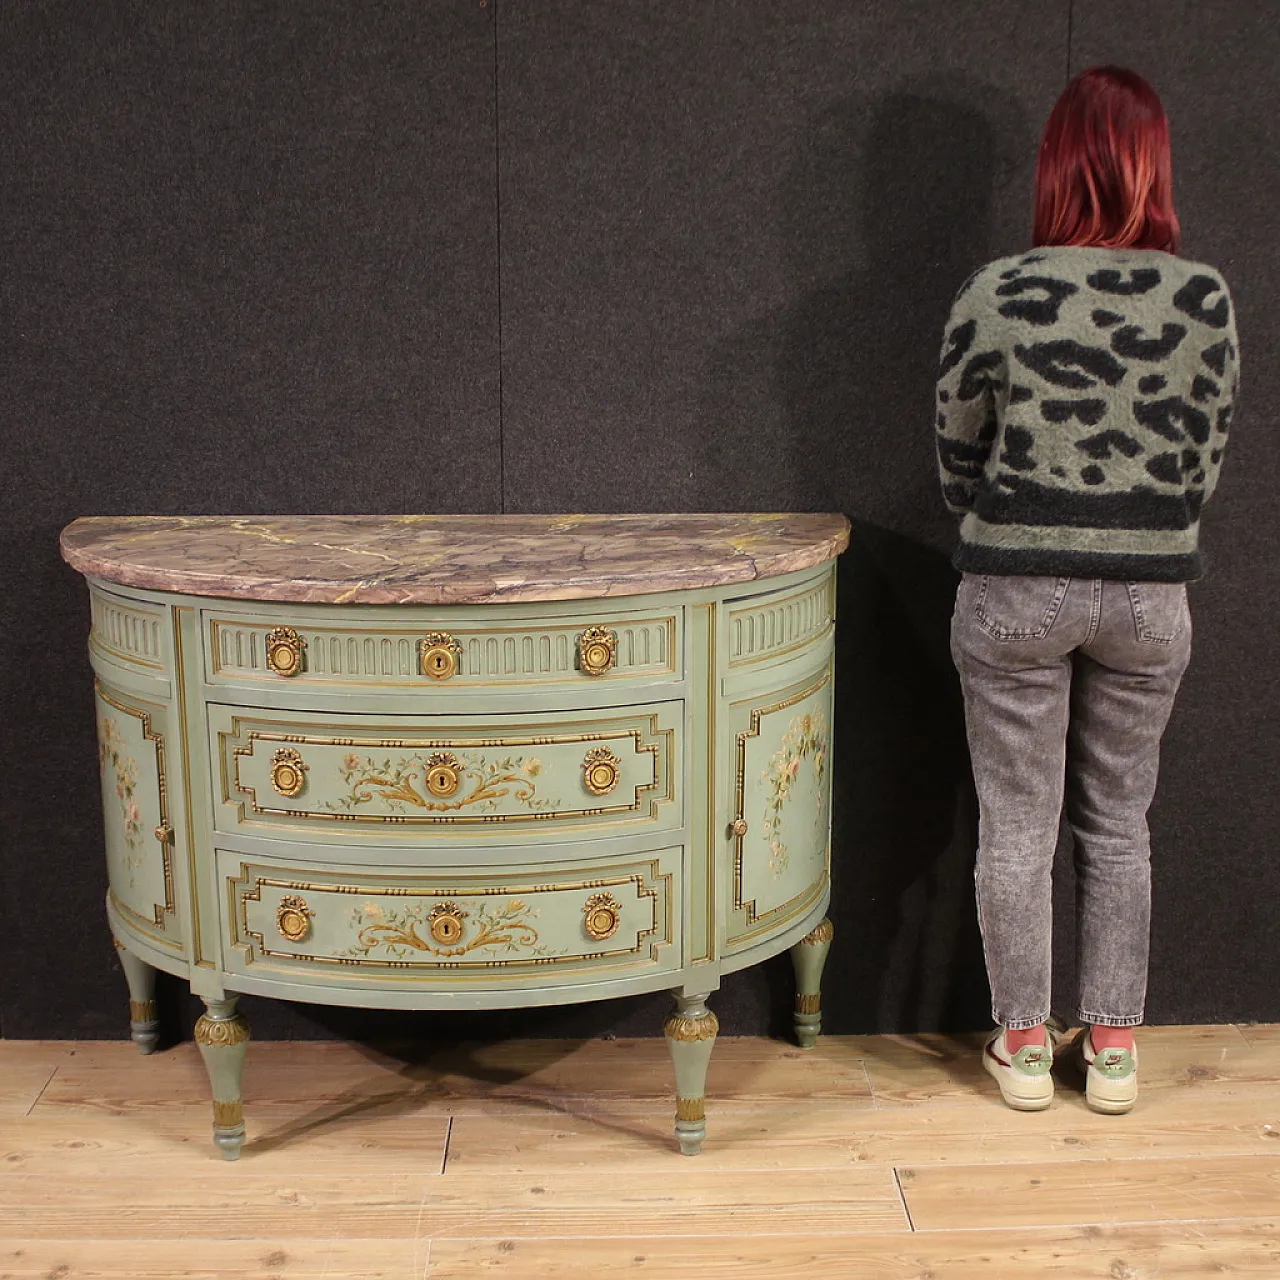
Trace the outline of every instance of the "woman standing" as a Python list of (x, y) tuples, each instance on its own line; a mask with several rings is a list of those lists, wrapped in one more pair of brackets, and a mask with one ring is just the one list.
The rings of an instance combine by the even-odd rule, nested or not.
[(1063, 805), (1075, 839), (1081, 1040), (1088, 1104), (1100, 1112), (1127, 1112), (1137, 1097), (1137, 1053), (1132, 1032), (1144, 1017), (1150, 914), (1150, 847), (1146, 815), (1156, 787), (1160, 740), (1191, 651), (1185, 583), (1202, 575), (1198, 518), (1217, 481), (1239, 378), (1234, 314), (1226, 283), (1213, 268), (1178, 258), (1179, 226), (1173, 207), (1168, 123), (1155, 91), (1133, 71), (1098, 66), (1074, 78), (1047, 123), (1036, 175), (1034, 250), (983, 267), (960, 290), (947, 326), (937, 388), (937, 452), (945, 502), (961, 520), (956, 566), (963, 571), (952, 628), (980, 809), (977, 896), (997, 1028), (984, 1049), (984, 1064), (1013, 1108), (1041, 1109), (1051, 1102), (1051, 870)]

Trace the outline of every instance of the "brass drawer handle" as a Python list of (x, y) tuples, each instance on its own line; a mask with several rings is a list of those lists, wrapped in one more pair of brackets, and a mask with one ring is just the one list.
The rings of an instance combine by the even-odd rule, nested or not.
[(303, 898), (296, 896), (286, 896), (281, 899), (276, 912), (276, 923), (278, 931), (285, 940), (294, 943), (305, 941), (311, 933), (311, 920), (314, 915)]
[(583, 908), (585, 929), (588, 934), (594, 941), (601, 942), (607, 940), (617, 932), (620, 924), (621, 905), (610, 893), (600, 893), (591, 896)]
[(583, 781), (588, 791), (597, 796), (603, 796), (614, 790), (620, 781), (621, 761), (607, 746), (600, 746), (589, 750), (583, 762)]
[(439, 680), (448, 679), (456, 673), (462, 650), (460, 645), (450, 634), (442, 632), (433, 632), (426, 635), (419, 642), (420, 669), (423, 675)]
[(279, 794), (288, 798), (295, 797), (301, 793), (305, 785), (305, 776), (308, 768), (299, 752), (292, 748), (280, 748), (272, 757), (270, 776), (272, 786)]
[(303, 655), (307, 642), (291, 627), (279, 627), (269, 631), (267, 638), (267, 663), (269, 668), (278, 675), (285, 677), (293, 677), (300, 673), (303, 668)]
[(445, 946), (452, 946), (459, 942), (464, 931), (463, 921), (469, 914), (452, 902), (445, 902), (436, 905), (427, 917), (432, 938), (438, 943)]
[(461, 764), (456, 757), (448, 753), (438, 753), (431, 756), (427, 762), (426, 787), (432, 795), (441, 798), (447, 798), (455, 794), (459, 789)]
[(579, 667), (583, 674), (590, 676), (598, 676), (606, 674), (616, 663), (617, 638), (616, 633), (602, 626), (593, 626), (586, 629), (578, 638)]

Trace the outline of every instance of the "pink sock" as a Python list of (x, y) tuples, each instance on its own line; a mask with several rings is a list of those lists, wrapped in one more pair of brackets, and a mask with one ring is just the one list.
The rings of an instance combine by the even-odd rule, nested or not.
[(1005, 1043), (1010, 1054), (1015, 1054), (1026, 1046), (1046, 1047), (1049, 1043), (1044, 1024), (1027, 1029), (1017, 1030), (1005, 1028)]
[(1134, 1028), (1092, 1025), (1088, 1032), (1093, 1050), (1097, 1052), (1109, 1049), (1123, 1049), (1132, 1050), (1134, 1046)]

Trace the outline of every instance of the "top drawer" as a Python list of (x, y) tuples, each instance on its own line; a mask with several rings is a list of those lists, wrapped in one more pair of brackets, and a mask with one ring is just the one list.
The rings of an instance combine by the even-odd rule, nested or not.
[(485, 616), (399, 608), (392, 613), (354, 607), (348, 620), (340, 609), (299, 606), (291, 610), (207, 609), (204, 614), (206, 679), (213, 685), (259, 683), (281, 687), (352, 686), (366, 688), (516, 688), (626, 680), (631, 683), (668, 681), (682, 678), (681, 610), (677, 607), (568, 613), (545, 612), (541, 617), (513, 616), (498, 605), (487, 608)]

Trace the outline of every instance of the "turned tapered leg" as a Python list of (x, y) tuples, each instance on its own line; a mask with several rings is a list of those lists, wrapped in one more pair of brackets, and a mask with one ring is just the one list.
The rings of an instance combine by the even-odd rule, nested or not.
[(718, 1019), (706, 1006), (707, 993), (686, 996), (676, 992), (677, 1011), (666, 1020), (664, 1031), (675, 1067), (677, 1101), (675, 1130), (683, 1155), (699, 1154), (705, 1135), (705, 1087), (708, 1065), (718, 1028)]
[(833, 925), (829, 919), (824, 919), (803, 939), (792, 947), (790, 952), (796, 975), (795, 1030), (798, 1043), (801, 1048), (810, 1048), (814, 1046), (821, 1030), (821, 1005), (820, 988), (821, 978), (833, 937)]
[(206, 1012), (197, 1021), (194, 1034), (209, 1076), (213, 1100), (213, 1138), (226, 1160), (238, 1158), (245, 1134), (242, 1103), (242, 1073), (249, 1035), (248, 1023), (236, 1011), (236, 996), (220, 1000), (204, 998)]
[(151, 1054), (155, 1049), (159, 1039), (159, 1027), (155, 996), (156, 970), (151, 966), (134, 955), (116, 941), (117, 953), (128, 985), (130, 996), (130, 1023), (131, 1037), (141, 1054)]

